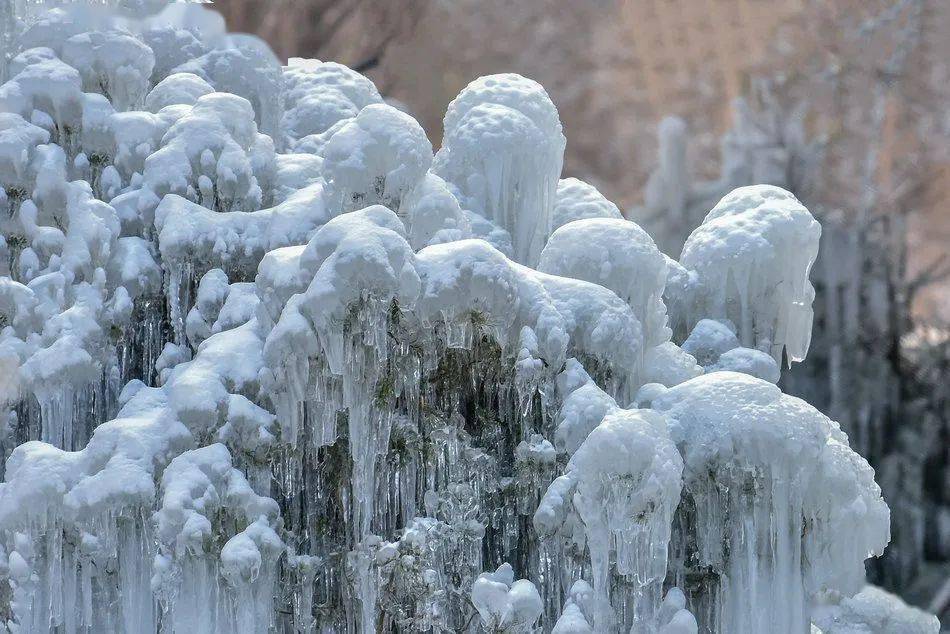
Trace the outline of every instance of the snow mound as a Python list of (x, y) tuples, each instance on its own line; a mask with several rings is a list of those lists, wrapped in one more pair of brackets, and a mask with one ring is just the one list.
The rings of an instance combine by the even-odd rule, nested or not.
[(630, 305), (643, 325), (645, 345), (652, 346), (668, 341), (671, 333), (666, 327), (666, 309), (662, 297), (667, 275), (667, 263), (651, 238), (636, 224), (622, 219), (592, 218), (569, 223), (557, 229), (549, 239), (541, 255), (538, 269), (549, 273), (593, 282), (613, 291)]
[[(708, 566), (712, 573), (705, 598), (694, 596), (693, 601), (717, 601), (722, 627), (733, 632), (761, 631), (767, 622), (795, 631), (806, 628), (805, 607), (810, 598), (826, 587), (854, 593), (864, 581), (864, 558), (881, 552), (889, 539), (889, 514), (868, 464), (848, 447), (847, 440), (838, 425), (799, 399), (782, 394), (775, 385), (747, 375), (724, 371), (704, 375), (669, 389), (652, 399), (652, 408), (668, 416), (670, 434), (683, 456), (684, 499), (679, 512), (692, 507), (694, 515), (681, 519), (695, 524), (687, 529), (697, 535), (696, 552), (684, 551), (673, 567)], [(740, 526), (726, 520), (740, 513), (751, 520)], [(757, 544), (774, 544), (769, 554), (757, 556)], [(742, 608), (750, 600), (764, 608), (752, 611)], [(782, 596), (779, 602), (760, 600), (758, 596)], [(713, 597), (717, 583), (723, 595)], [(748, 552), (737, 545), (751, 543)]]
[(480, 78), (464, 89), (449, 106), (445, 116), (443, 144), (434, 161), (434, 171), (458, 189), (463, 206), (480, 215), (510, 235), (515, 261), (532, 266), (536, 264), (545, 240), (551, 231), (551, 215), (562, 164), (565, 142), (556, 108), (539, 84), (518, 75), (506, 74)]
[(214, 88), (200, 77), (192, 73), (174, 73), (165, 78), (152, 88), (145, 99), (145, 109), (153, 113), (157, 113), (167, 106), (180, 104), (187, 105), (194, 105), (201, 96), (214, 92)]
[(640, 590), (640, 605), (635, 609), (637, 627), (647, 627), (653, 620), (660, 589), (667, 570), (667, 555), (672, 517), (679, 500), (683, 462), (668, 434), (664, 417), (648, 410), (622, 410), (614, 407), (590, 432), (572, 456), (563, 475), (553, 482), (542, 499), (534, 518), (535, 528), (543, 535), (551, 535), (559, 530), (570, 514), (576, 514), (583, 524), (590, 556), (593, 587), (599, 601), (592, 622), (601, 631), (613, 626), (614, 615), (609, 607), (610, 570), (614, 567), (619, 575), (634, 583)]
[(255, 119), (261, 131), (272, 139), (279, 139), (280, 121), (282, 113), (283, 78), (281, 65), (263, 42), (251, 36), (243, 36), (251, 39), (235, 41), (231, 47), (211, 50), (174, 68), (175, 73), (191, 73), (199, 76), (219, 91), (226, 92), (245, 98), (254, 108)]
[(728, 323), (711, 319), (702, 319), (694, 326), (687, 339), (683, 342), (682, 347), (685, 351), (694, 356), (700, 365), (707, 366), (715, 364), (722, 354), (740, 346), (739, 340), (736, 335), (734, 326)]
[(117, 31), (93, 31), (72, 36), (62, 44), (62, 60), (81, 72), (84, 89), (89, 92), (101, 91), (112, 103), (116, 109), (121, 111), (139, 108), (145, 96), (156, 59), (151, 48), (130, 34)]
[(323, 152), (324, 161), (323, 168), (328, 185), (328, 194), (333, 204), (346, 212), (374, 204), (381, 204), (393, 209), (398, 209), (403, 198), (425, 175), (432, 161), (432, 147), (420, 125), (410, 116), (386, 104), (373, 104), (361, 110), (355, 118), (344, 123), (329, 139)]
[(623, 217), (618, 207), (607, 199), (593, 186), (579, 179), (572, 177), (558, 180), (552, 216), (552, 223), (551, 230), (555, 231), (562, 226), (572, 221), (593, 218), (603, 218), (622, 219)]
[(398, 213), (405, 223), (409, 241), (413, 248), (417, 250), (429, 245), (455, 241), (470, 237), (472, 233), (468, 217), (464, 214), (457, 200), (443, 180), (434, 174), (428, 173), (417, 183), (403, 200)]
[(444, 120), (444, 127), (446, 135), (460, 125), (461, 120), (476, 106), (484, 104), (497, 104), (515, 109), (526, 117), (547, 136), (561, 134), (561, 125), (557, 110), (547, 93), (539, 83), (515, 73), (507, 73), (480, 77), (468, 84), (448, 106)]
[(812, 610), (812, 619), (814, 624), (822, 634), (883, 634), (887, 632), (899, 632), (909, 634), (935, 634), (941, 629), (937, 617), (905, 604), (900, 598), (877, 587), (868, 585), (852, 597), (831, 594), (824, 596)]
[(537, 589), (530, 581), (523, 579), (515, 581), (512, 567), (505, 562), (493, 573), (483, 573), (476, 579), (471, 592), (471, 599), (479, 614), (483, 626), (486, 630), (509, 633), (533, 632), (535, 623), (542, 613), (542, 601)]
[(791, 193), (776, 187), (759, 185), (739, 188), (725, 196), (690, 235), (683, 248), (679, 263), (697, 275), (696, 287), (692, 290), (686, 328), (690, 328), (700, 317), (728, 319), (736, 325), (740, 342), (746, 347), (764, 350), (781, 363), (784, 350), (790, 362), (802, 360), (806, 356), (811, 334), (813, 288), (807, 277), (817, 256), (821, 226)]
[(296, 147), (298, 152), (312, 147), (316, 138), (330, 131), (334, 126), (354, 117), (367, 105), (382, 103), (382, 99), (373, 83), (358, 73), (338, 63), (296, 58), (291, 58), (283, 70), (285, 89), (285, 110), (281, 123), (282, 131), (290, 147)]

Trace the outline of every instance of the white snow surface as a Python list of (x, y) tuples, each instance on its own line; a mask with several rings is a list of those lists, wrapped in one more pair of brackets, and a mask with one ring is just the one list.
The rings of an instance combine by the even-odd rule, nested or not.
[(566, 143), (556, 108), (543, 88), (535, 82), (515, 74), (502, 74), (479, 78), (468, 85), (448, 107), (445, 118), (443, 144), (434, 160), (434, 171), (457, 188), (464, 206), (510, 234), (514, 260), (530, 266), (536, 265), (545, 240), (552, 230), (552, 214)]

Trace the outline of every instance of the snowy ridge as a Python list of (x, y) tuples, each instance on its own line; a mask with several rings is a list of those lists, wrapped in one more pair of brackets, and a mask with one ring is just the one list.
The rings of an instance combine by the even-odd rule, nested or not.
[[(257, 38), (226, 34), (220, 16), (195, 5), (173, 5), (145, 18), (58, 9), (16, 24), (17, 46), (0, 89), (0, 209), (0, 447), (6, 460), (0, 510), (0, 631), (243, 633), (339, 631), (646, 632), (808, 632), (813, 617), (822, 629), (858, 618), (864, 561), (888, 543), (888, 514), (872, 471), (833, 421), (776, 388), (783, 353), (795, 361), (807, 352), (813, 293), (808, 278), (819, 226), (791, 194), (768, 186), (735, 190), (712, 211), (674, 262), (592, 186), (560, 175), (565, 141), (555, 105), (539, 83), (511, 73), (475, 79), (445, 113), (445, 144), (436, 154), (417, 121), (386, 104), (371, 81), (338, 64), (294, 58), (283, 67)], [(894, 614), (902, 608), (872, 595), (866, 601)]]
[(155, 212), (155, 227), (158, 232), (158, 246), (163, 260), (170, 266), (182, 266), (187, 263), (201, 270), (212, 264), (225, 267), (230, 273), (245, 276), (252, 272), (267, 252), (280, 247), (304, 243), (311, 234), (328, 220), (323, 200), (323, 185), (318, 183), (298, 190), (273, 207), (252, 212), (216, 212), (173, 194), (165, 196)]

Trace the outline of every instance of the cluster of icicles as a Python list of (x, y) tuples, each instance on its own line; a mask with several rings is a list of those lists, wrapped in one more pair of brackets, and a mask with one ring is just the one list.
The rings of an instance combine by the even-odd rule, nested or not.
[(727, 195), (688, 241), (679, 263), (661, 254), (649, 236), (586, 182), (560, 178), (565, 141), (556, 109), (540, 84), (510, 73), (476, 79), (448, 106), (443, 147), (436, 153), (413, 118), (385, 103), (368, 79), (336, 63), (295, 59), (281, 67), (258, 39), (225, 34), (220, 17), (198, 6), (177, 4), (144, 19), (59, 9), (17, 24), (16, 47), (0, 91), (0, 361), (6, 471), (0, 490), (0, 625), (12, 632), (551, 632), (809, 632), (811, 602), (833, 590), (849, 597), (863, 586), (863, 562), (888, 542), (888, 513), (869, 468), (834, 422), (775, 387), (783, 358), (800, 359), (807, 349), (818, 224), (791, 194), (773, 187), (747, 187)]

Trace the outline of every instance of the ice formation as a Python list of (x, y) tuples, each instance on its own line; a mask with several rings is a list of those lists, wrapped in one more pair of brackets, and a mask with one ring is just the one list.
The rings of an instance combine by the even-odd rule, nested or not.
[(610, 218), (619, 219), (623, 217), (617, 206), (608, 200), (593, 186), (576, 178), (568, 178), (559, 180), (556, 191), (552, 217), (551, 232), (570, 222), (590, 218)]
[(592, 609), (592, 626), (600, 632), (616, 627), (616, 617), (611, 606), (611, 569), (630, 586), (624, 590), (630, 595), (621, 603), (631, 614), (622, 614), (624, 630), (648, 631), (654, 627), (662, 583), (666, 576), (672, 516), (680, 497), (682, 460), (667, 432), (665, 419), (651, 411), (624, 410), (616, 407), (597, 423), (571, 457), (564, 473), (549, 486), (534, 517), (535, 529), (544, 537), (552, 538), (568, 524), (572, 540), (578, 540), (577, 529), (581, 526), (589, 554), (595, 605)]
[(499, 74), (480, 78), (472, 82), (450, 103), (445, 116), (443, 145), (434, 160), (433, 170), (458, 190), (460, 204), (485, 218), (510, 236), (513, 260), (531, 266), (536, 265), (545, 240), (552, 230), (552, 215), (566, 142), (556, 108), (543, 88), (534, 81), (515, 74)]
[(888, 515), (871, 472), (834, 423), (776, 387), (782, 350), (793, 360), (808, 350), (811, 293), (807, 278), (819, 227), (790, 194), (769, 187), (739, 189), (713, 210), (675, 262), (589, 184), (560, 178), (565, 141), (556, 108), (539, 84), (511, 73), (477, 79), (452, 102), (445, 117), (445, 142), (436, 155), (417, 121), (386, 104), (370, 80), (336, 63), (294, 59), (284, 67), (254, 38), (226, 35), (220, 17), (199, 6), (176, 4), (146, 17), (65, 10), (23, 14), (0, 93), (0, 409), (5, 480), (0, 486), (0, 614), (10, 632), (315, 632), (319, 631), (694, 632), (809, 631), (809, 607), (833, 597), (841, 607), (863, 586), (863, 562), (888, 542)]
[(344, 211), (351, 211), (379, 203), (398, 210), (404, 196), (423, 179), (432, 162), (432, 148), (421, 126), (410, 116), (386, 104), (372, 104), (360, 110), (356, 117), (343, 123), (329, 138), (323, 150), (323, 171), (329, 187), (328, 196), (334, 206)]
[(789, 192), (773, 186), (740, 187), (724, 197), (689, 236), (683, 248), (680, 264), (695, 275), (677, 307), (679, 326), (687, 332), (702, 318), (730, 319), (735, 325), (740, 342), (747, 347), (762, 350), (781, 362), (784, 354), (789, 363), (805, 358), (811, 336), (813, 288), (808, 278), (811, 267), (817, 257), (820, 227), (809, 212)]
[(864, 580), (863, 558), (882, 552), (889, 538), (889, 513), (869, 466), (848, 448), (847, 439), (838, 425), (799, 399), (782, 394), (775, 385), (746, 374), (718, 370), (675, 386), (652, 399), (651, 408), (668, 416), (671, 436), (684, 457), (683, 494), (677, 513), (671, 567), (674, 580), (689, 593), (701, 624), (717, 632), (807, 631), (809, 600), (827, 587), (850, 593), (858, 591)]
[(762, 351), (741, 346), (735, 332), (735, 326), (727, 320), (718, 321), (710, 319), (701, 319), (694, 327), (682, 345), (682, 349), (694, 357), (707, 373), (718, 370), (728, 370), (742, 372), (775, 383), (779, 380), (781, 371), (779, 365), (773, 357)]
[(899, 632), (909, 634), (936, 634), (940, 629), (940, 624), (936, 617), (921, 610), (907, 605), (899, 598), (877, 587), (868, 585), (852, 597), (843, 597), (835, 593), (830, 593), (820, 598), (812, 614), (815, 626), (812, 631), (824, 634), (883, 634), (887, 632)]
[(503, 633), (533, 632), (535, 623), (542, 613), (542, 603), (538, 591), (530, 581), (523, 579), (515, 581), (512, 567), (505, 562), (493, 573), (482, 573), (476, 580), (472, 589), (471, 600), (478, 612), (483, 628), (488, 632)]

